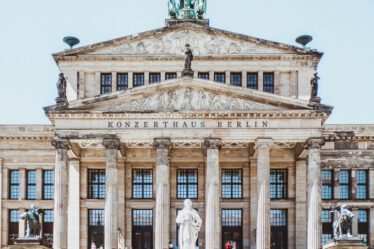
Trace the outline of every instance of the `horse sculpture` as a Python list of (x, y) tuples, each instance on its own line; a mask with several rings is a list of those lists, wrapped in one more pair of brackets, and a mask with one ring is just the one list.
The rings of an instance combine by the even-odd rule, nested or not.
[(203, 19), (204, 15), (206, 12), (207, 5), (207, 1), (205, 0), (178, 0), (180, 1), (172, 0), (168, 0), (168, 10), (169, 14), (172, 19), (195, 19), (196, 17), (199, 19)]
[(343, 231), (347, 229), (347, 237), (351, 237), (351, 235), (348, 229), (350, 228), (354, 216), (352, 212), (346, 208), (346, 205), (342, 205), (335, 208), (335, 210), (331, 212), (338, 212), (338, 216), (335, 220), (333, 224), (334, 233), (334, 237), (335, 239), (340, 238), (344, 236)]
[(39, 215), (44, 213), (44, 211), (34, 205), (31, 205), (30, 209), (26, 212), (22, 213), (20, 216), (21, 219), (26, 220), (27, 227), (26, 232), (26, 238), (39, 238), (41, 229), (41, 223), (40, 225)]

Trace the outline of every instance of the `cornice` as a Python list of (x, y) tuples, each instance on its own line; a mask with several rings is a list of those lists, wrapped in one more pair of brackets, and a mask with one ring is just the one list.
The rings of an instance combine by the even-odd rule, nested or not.
[(48, 141), (52, 141), (53, 137), (54, 136), (23, 136), (12, 135), (8, 136), (0, 136), (0, 141), (4, 140), (7, 141)]

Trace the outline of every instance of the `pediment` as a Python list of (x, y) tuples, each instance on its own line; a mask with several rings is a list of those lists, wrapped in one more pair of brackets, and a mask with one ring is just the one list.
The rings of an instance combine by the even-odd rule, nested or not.
[(154, 55), (164, 56), (171, 55), (183, 55), (185, 50), (185, 44), (188, 43), (196, 56), (220, 55), (240, 55), (265, 54), (316, 53), (315, 51), (270, 41), (217, 29), (188, 23), (183, 24), (142, 33), (92, 45), (60, 53), (53, 55), (56, 57), (68, 55), (80, 56), (106, 56), (137, 55), (141, 56)]
[(194, 112), (198, 113), (221, 112), (247, 112), (270, 111), (295, 110), (311, 110), (308, 106), (308, 102), (261, 92), (254, 90), (241, 88), (233, 86), (221, 84), (205, 80), (186, 78), (180, 78), (174, 80), (168, 81), (158, 84), (145, 86), (134, 88), (125, 92), (118, 92), (98, 97), (74, 101), (69, 103), (69, 110), (98, 112), (103, 113), (154, 113), (177, 112)]

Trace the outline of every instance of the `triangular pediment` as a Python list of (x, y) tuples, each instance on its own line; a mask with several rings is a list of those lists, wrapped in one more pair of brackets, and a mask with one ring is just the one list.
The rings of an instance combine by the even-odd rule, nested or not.
[[(62, 111), (102, 113), (149, 113), (182, 112), (211, 113), (224, 112), (237, 113), (264, 112), (268, 111), (277, 112), (297, 110), (313, 110), (308, 106), (308, 102), (249, 89), (222, 84), (205, 80), (185, 77), (167, 81), (161, 83), (134, 88), (130, 90), (113, 93), (96, 97), (73, 101)], [(52, 110), (56, 107), (50, 107), (45, 110)]]
[(136, 55), (140, 56), (155, 55), (163, 56), (172, 55), (183, 55), (185, 50), (185, 44), (190, 44), (195, 56), (222, 55), (242, 55), (265, 54), (319, 54), (315, 51), (284, 44), (265, 40), (245, 35), (238, 34), (222, 30), (190, 23), (181, 23), (183, 24), (167, 27), (117, 39), (70, 50), (55, 54), (55, 58), (66, 56), (111, 56)]

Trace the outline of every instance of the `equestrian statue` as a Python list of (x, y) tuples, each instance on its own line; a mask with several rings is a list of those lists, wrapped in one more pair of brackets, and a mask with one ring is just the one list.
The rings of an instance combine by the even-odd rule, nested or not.
[(173, 19), (203, 19), (207, 9), (207, 0), (168, 0), (168, 8), (169, 16)]
[[(336, 213), (337, 211), (338, 215), (333, 224), (334, 238), (335, 239), (341, 238), (344, 237), (348, 237), (348, 238), (352, 237), (349, 230), (351, 226), (354, 215), (350, 210), (348, 210), (346, 205), (341, 205), (343, 206), (338, 206), (332, 211), (330, 211)], [(347, 235), (344, 235), (343, 231), (347, 231)]]
[(26, 232), (26, 238), (38, 238), (40, 237), (41, 225), (39, 216), (44, 213), (44, 210), (35, 206), (36, 205), (31, 205), (30, 209), (26, 212), (25, 212), (20, 215), (20, 219), (26, 220), (27, 227)]

